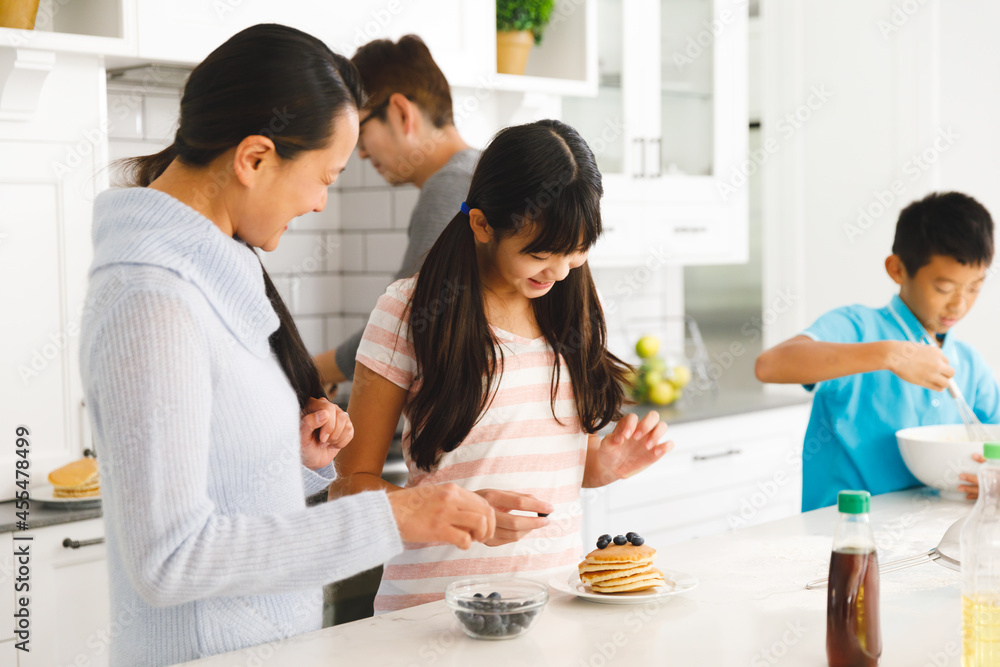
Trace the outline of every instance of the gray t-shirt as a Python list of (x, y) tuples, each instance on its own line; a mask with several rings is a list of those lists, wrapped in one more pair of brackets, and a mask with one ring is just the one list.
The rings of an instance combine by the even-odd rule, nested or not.
[[(468, 193), (474, 168), (480, 154), (479, 150), (471, 148), (455, 153), (445, 165), (424, 183), (410, 218), (408, 230), (408, 241), (401, 267), (393, 279), (397, 280), (411, 276), (418, 272), (425, 256), (443, 230), (459, 210), (461, 203)], [(364, 332), (363, 327), (336, 348), (336, 364), (348, 379), (353, 379), (356, 353)]]

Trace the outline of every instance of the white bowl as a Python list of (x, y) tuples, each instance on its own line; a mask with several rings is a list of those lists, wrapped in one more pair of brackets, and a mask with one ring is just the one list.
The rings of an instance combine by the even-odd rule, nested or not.
[[(954, 499), (965, 499), (965, 493), (958, 490), (960, 473), (976, 474), (979, 465), (971, 458), (973, 454), (983, 454), (983, 441), (970, 441), (964, 424), (951, 424), (914, 427), (898, 430), (896, 436), (901, 456), (911, 473), (925, 485), (938, 489), (943, 498)], [(1000, 425), (984, 425), (983, 427), (990, 436), (990, 441), (1000, 441)]]

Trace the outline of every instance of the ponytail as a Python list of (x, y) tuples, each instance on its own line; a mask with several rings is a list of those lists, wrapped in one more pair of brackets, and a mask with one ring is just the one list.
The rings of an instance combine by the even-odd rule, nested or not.
[(422, 384), (408, 407), (411, 424), (410, 456), (419, 468), (429, 470), (435, 463), (440, 452), (450, 452), (460, 445), (488, 405), (489, 395), (502, 355), (486, 318), (474, 240), (467, 213), (458, 213), (446, 227), (423, 261), (411, 303), (409, 325)]
[(175, 144), (172, 144), (157, 154), (122, 159), (115, 162), (115, 166), (119, 171), (120, 176), (118, 185), (125, 187), (146, 187), (162, 174), (178, 154)]
[(318, 371), (302, 340), (292, 317), (262, 263), (261, 268), (265, 284), (266, 293), (280, 321), (279, 328), (270, 336), (269, 343), (272, 350), (296, 394), (300, 409), (304, 412), (311, 397), (326, 398), (327, 394), (323, 388)]

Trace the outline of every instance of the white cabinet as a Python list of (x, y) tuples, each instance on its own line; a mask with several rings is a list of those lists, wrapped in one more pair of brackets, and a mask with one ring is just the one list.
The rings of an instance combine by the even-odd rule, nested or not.
[[(114, 640), (117, 625), (111, 623), (109, 593), (103, 519), (94, 519), (26, 531), (34, 537), (31, 543), (31, 616), (32, 620), (30, 652), (18, 652), (18, 667), (51, 667), (57, 665), (87, 665), (91, 667), (102, 667), (109, 664), (109, 642)], [(68, 539), (70, 546), (63, 546)], [(72, 549), (73, 543), (80, 545)]]
[(655, 548), (797, 514), (801, 506), (801, 449), (810, 409), (809, 403), (793, 406), (671, 426), (669, 434), (676, 447), (647, 470), (636, 476), (596, 490), (584, 490), (584, 540), (586, 545), (601, 534), (623, 534), (629, 531), (639, 532)]
[(746, 262), (748, 203), (745, 174), (741, 172), (747, 151), (747, 4), (738, 0), (598, 0), (598, 97), (563, 99), (563, 120), (578, 128), (594, 150), (604, 178), (605, 192), (602, 213), (607, 233), (591, 253), (591, 263), (598, 266), (631, 265), (655, 253), (677, 264)]
[[(90, 233), (94, 193), (103, 188), (104, 174), (95, 167), (106, 163), (106, 141), (100, 121), (106, 101), (103, 85), (104, 72), (98, 57), (58, 53), (42, 88), (36, 111), (23, 120), (0, 121), (0, 203), (0, 307), (5, 323), (0, 329), (0, 349), (5, 350), (0, 370), (0, 471), (0, 499), (14, 498), (15, 430), (21, 424), (30, 430), (31, 483), (46, 483), (47, 472), (77, 458), (89, 444), (78, 361), (79, 327), (87, 285), (87, 273), (93, 252)], [(8, 80), (8, 88), (17, 89), (17, 81)]]
[(480, 79), (495, 71), (494, 53), (495, 33), (494, 3), (490, 0), (365, 0), (349, 3), (300, 0), (277, 2), (270, 0), (177, 0), (170, 2), (136, 1), (138, 57), (145, 60), (195, 65), (237, 31), (259, 23), (279, 23), (303, 30), (323, 40), (334, 50), (348, 57), (360, 46), (374, 39), (386, 38), (394, 40), (407, 33), (420, 34), (452, 85), (480, 86)]

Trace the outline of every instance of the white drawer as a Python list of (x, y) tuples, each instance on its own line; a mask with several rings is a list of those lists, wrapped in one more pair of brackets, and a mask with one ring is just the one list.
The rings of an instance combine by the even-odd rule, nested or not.
[(785, 475), (798, 474), (793, 441), (787, 437), (765, 437), (675, 450), (665, 455), (659, 462), (636, 477), (616, 483), (607, 490), (608, 510), (615, 511), (661, 503), (667, 499), (700, 494), (732, 487), (773, 475), (777, 471), (783, 471)]

